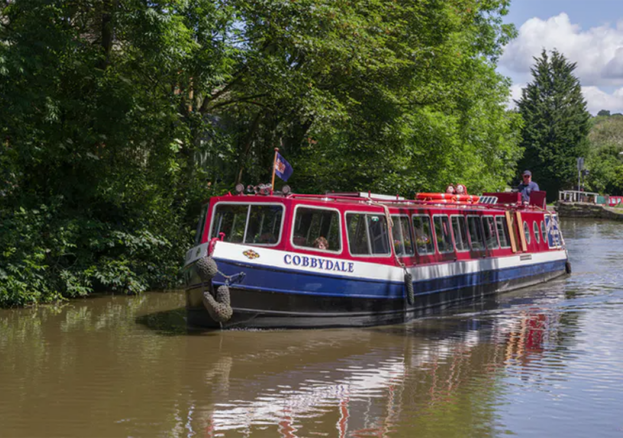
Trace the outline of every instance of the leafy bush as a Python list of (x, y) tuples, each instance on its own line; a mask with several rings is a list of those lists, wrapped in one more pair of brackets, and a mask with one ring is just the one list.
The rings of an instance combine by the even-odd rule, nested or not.
[(71, 297), (84, 296), (99, 290), (108, 290), (129, 293), (138, 293), (153, 287), (167, 288), (176, 286), (180, 264), (180, 254), (189, 243), (188, 238), (176, 244), (165, 238), (156, 236), (144, 229), (131, 229), (120, 224), (115, 227), (99, 220), (82, 217), (67, 217), (61, 205), (51, 206), (42, 205), (33, 209), (20, 208), (8, 214), (4, 212), (0, 226), (0, 247), (4, 248), (0, 256), (0, 306), (11, 306), (50, 302)]

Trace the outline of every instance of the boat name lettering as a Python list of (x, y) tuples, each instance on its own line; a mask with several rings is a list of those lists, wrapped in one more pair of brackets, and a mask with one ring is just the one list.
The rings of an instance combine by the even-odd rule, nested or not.
[(334, 261), (320, 258), (304, 256), (286, 254), (284, 257), (285, 264), (290, 265), (308, 267), (330, 271), (349, 272), (354, 272), (354, 262)]

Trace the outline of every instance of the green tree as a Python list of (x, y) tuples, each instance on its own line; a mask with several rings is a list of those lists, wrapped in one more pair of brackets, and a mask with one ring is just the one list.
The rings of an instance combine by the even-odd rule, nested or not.
[(613, 115), (606, 118), (599, 116), (592, 119), (589, 141), (590, 148), (586, 161), (586, 166), (590, 173), (587, 177), (586, 184), (591, 191), (612, 195), (623, 195), (623, 156), (619, 155), (623, 152), (623, 118), (619, 115)]
[(442, 190), (448, 182), (466, 183), (472, 192), (503, 187), (511, 177), (518, 155), (518, 115), (504, 110), (510, 83), (494, 71), (503, 46), (516, 32), (502, 21), (510, 0), (396, 0), (299, 0), (295, 1), (219, 0), (17, 0), (0, 4), (0, 300), (0, 305), (22, 304), (87, 294), (98, 289), (132, 291), (177, 286), (184, 252), (191, 245), (201, 200), (232, 188), (237, 179), (252, 184), (269, 181), (274, 146), (280, 146), (295, 170), (291, 181), (295, 191), (370, 190), (411, 195), (416, 191)]
[(579, 81), (573, 74), (577, 64), (566, 61), (564, 56), (555, 50), (551, 52), (551, 57), (544, 49), (541, 56), (535, 59), (535, 64), (532, 68), (533, 81), (523, 89), (521, 99), (516, 102), (524, 122), (521, 145), (525, 148), (525, 153), (519, 164), (519, 171), (530, 169), (533, 173), (533, 178), (539, 185), (541, 189), (548, 192), (548, 200), (556, 199), (558, 191), (564, 188), (571, 188), (577, 180), (576, 158), (586, 156), (588, 149), (587, 137), (590, 129), (590, 115), (586, 108), (586, 103), (582, 95)]

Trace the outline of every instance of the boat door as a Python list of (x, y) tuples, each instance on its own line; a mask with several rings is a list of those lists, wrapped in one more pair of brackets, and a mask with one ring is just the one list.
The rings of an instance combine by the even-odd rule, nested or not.
[(559, 227), (556, 215), (552, 214), (545, 214), (545, 225), (547, 234), (548, 242), (548, 246), (551, 248), (558, 248), (562, 246), (561, 239), (561, 234), (559, 231)]

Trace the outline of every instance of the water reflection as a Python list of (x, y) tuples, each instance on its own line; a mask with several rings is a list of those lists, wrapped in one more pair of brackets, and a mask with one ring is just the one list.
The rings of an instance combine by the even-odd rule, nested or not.
[[(480, 310), (465, 309), (460, 313), (421, 320), (411, 324), (363, 330), (333, 330), (282, 332), (262, 332), (254, 348), (241, 344), (248, 333), (223, 333), (218, 357), (207, 368), (204, 388), (197, 388), (198, 397), (193, 400), (193, 412), (203, 412), (207, 436), (271, 436), (294, 437), (319, 436), (410, 436), (411, 432), (423, 436), (439, 436), (440, 428), (464, 434), (466, 424), (474, 427), (473, 433), (492, 435), (505, 432), (504, 427), (496, 421), (495, 409), (505, 391), (501, 379), (510, 373), (525, 379), (537, 379), (546, 384), (544, 376), (539, 376), (539, 368), (564, 370), (564, 345), (568, 337), (561, 334), (561, 326), (577, 326), (577, 319), (563, 319), (554, 303), (564, 298), (564, 282), (559, 282), (555, 287), (541, 292), (540, 299), (532, 299), (524, 292), (505, 296), (502, 302), (480, 303)], [(197, 417), (190, 416), (186, 424), (196, 423)], [(546, 365), (542, 363), (545, 355), (550, 355)], [(207, 352), (204, 361), (210, 361), (211, 354)]]
[(623, 353), (619, 347), (621, 333), (622, 273), (610, 270), (609, 259), (623, 255), (623, 246), (611, 242), (623, 239), (622, 230), (609, 225), (606, 232), (594, 224), (562, 222), (574, 268), (573, 276), (448, 311), (404, 325), (351, 330), (186, 332), (182, 293), (148, 294), (138, 297), (102, 296), (57, 307), (0, 311), (0, 437), (69, 436), (332, 437), (449, 437), (515, 435), (526, 436), (620, 436), (622, 424), (617, 408), (623, 401)]

